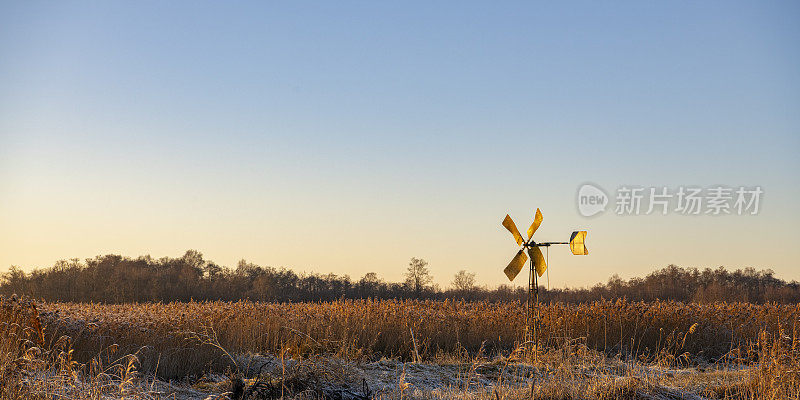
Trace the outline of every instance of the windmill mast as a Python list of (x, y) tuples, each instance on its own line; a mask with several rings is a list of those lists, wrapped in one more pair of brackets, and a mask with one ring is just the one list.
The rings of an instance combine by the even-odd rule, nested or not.
[(527, 343), (533, 343), (536, 334), (539, 317), (538, 310), (539, 299), (538, 296), (538, 277), (535, 271), (535, 267), (533, 258), (531, 258), (530, 262), (528, 290), (528, 294), (526, 304), (526, 334), (524, 340)]

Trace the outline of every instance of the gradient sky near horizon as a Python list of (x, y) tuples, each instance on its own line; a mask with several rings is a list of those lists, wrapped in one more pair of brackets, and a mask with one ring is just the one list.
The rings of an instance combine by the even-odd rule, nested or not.
[[(524, 231), (538, 206), (545, 216), (537, 238), (564, 241), (573, 229), (588, 229), (589, 257), (571, 257), (567, 248), (551, 249), (550, 286), (588, 286), (617, 274), (626, 279), (671, 264), (689, 267), (772, 268), (781, 279), (800, 280), (797, 206), (800, 195), (800, 3), (787, 1), (479, 3), (471, 2), (46, 2), (0, 2), (0, 271), (14, 264), (28, 270), (52, 265), (56, 260), (108, 254), (178, 256), (190, 248), (223, 265), (234, 266), (239, 259), (299, 271), (346, 274), (356, 279), (372, 270), (389, 281), (399, 281), (410, 257), (426, 258), (437, 283), (445, 287), (458, 269), (476, 272), (479, 284), (495, 285), (507, 282), (502, 270), (518, 248), (499, 223), (508, 212)], [(764, 191), (759, 215), (698, 216), (670, 215), (619, 216), (610, 211), (589, 219), (577, 213), (576, 190), (589, 181), (613, 193), (619, 186), (761, 186)]]

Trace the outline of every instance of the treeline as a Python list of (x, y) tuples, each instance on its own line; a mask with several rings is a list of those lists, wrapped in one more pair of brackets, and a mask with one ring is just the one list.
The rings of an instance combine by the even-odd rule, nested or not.
[[(121, 303), (128, 302), (210, 300), (240, 300), (289, 302), (306, 301), (329, 301), (344, 298), (387, 298), (454, 299), (497, 301), (525, 301), (525, 289), (502, 285), (492, 289), (475, 285), (474, 275), (460, 270), (448, 288), (442, 289), (432, 283), (431, 274), (424, 260), (413, 258), (409, 264), (405, 282), (397, 283), (383, 281), (374, 273), (369, 273), (357, 280), (333, 274), (298, 274), (286, 268), (263, 267), (241, 260), (235, 268), (228, 268), (204, 259), (201, 253), (190, 249), (182, 257), (153, 259), (149, 255), (136, 258), (107, 255), (81, 261), (77, 259), (59, 261), (53, 267), (26, 272), (13, 266), (0, 277), (0, 295), (19, 294), (50, 301)], [(643, 278), (624, 280), (615, 275), (607, 283), (579, 289), (540, 289), (540, 299), (545, 302), (581, 303), (604, 299), (626, 298), (632, 301), (671, 300), (702, 303), (718, 301), (800, 303), (800, 282), (789, 282), (776, 278), (771, 270), (756, 271), (753, 267), (731, 272), (722, 268), (701, 270), (670, 265)]]
[(604, 284), (599, 284), (587, 289), (556, 289), (547, 291), (547, 300), (579, 303), (607, 299), (624, 298), (633, 301), (641, 301), (672, 300), (684, 302), (706, 303), (723, 301), (728, 302), (746, 302), (759, 304), (773, 302), (787, 304), (800, 303), (800, 283), (796, 281), (787, 282), (774, 276), (774, 272), (770, 269), (758, 271), (751, 267), (729, 271), (722, 267), (715, 269), (682, 268), (674, 265), (670, 265), (641, 278), (635, 278), (625, 281), (615, 275)]

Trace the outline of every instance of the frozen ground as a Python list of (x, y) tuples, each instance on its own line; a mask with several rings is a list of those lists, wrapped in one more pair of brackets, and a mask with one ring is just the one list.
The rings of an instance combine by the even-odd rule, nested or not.
[(297, 360), (250, 354), (237, 357), (238, 373), (224, 374), (209, 374), (195, 381), (167, 382), (141, 377), (123, 393), (108, 393), (107, 398), (230, 399), (301, 398), (364, 399), (372, 398), (389, 399), (407, 398), (414, 399), (506, 399), (529, 398), (531, 383), (535, 384), (537, 397), (564, 398), (597, 398), (601, 399), (632, 398), (665, 400), (672, 399), (703, 399), (700, 393), (708, 393), (708, 388), (721, 387), (740, 380), (746, 370), (738, 369), (700, 368), (672, 369), (616, 361), (602, 364), (573, 365), (535, 368), (531, 365), (499, 359), (465, 363), (412, 363), (389, 359), (372, 362), (356, 362), (324, 357)]
[(470, 362), (450, 362), (446, 361), (414, 363), (391, 359), (382, 359), (371, 362), (360, 362), (331, 357), (314, 357), (299, 359), (282, 359), (271, 355), (249, 354), (235, 356), (236, 369), (223, 374), (207, 374), (199, 378), (168, 382), (130, 370), (104, 373), (85, 383), (77, 373), (37, 373), (28, 375), (23, 379), (43, 393), (63, 399), (242, 399), (485, 399), (497, 400), (530, 398), (532, 386), (536, 398), (563, 399), (644, 399), (653, 400), (714, 398), (723, 396), (745, 380), (752, 370), (742, 366), (707, 365), (678, 369), (606, 358), (595, 352), (580, 355), (570, 352), (558, 352), (537, 361), (536, 366), (502, 357), (474, 359)]

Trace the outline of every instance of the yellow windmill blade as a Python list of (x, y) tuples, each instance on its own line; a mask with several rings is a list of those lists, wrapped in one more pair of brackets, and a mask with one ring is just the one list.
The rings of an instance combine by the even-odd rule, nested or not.
[(533, 222), (530, 226), (527, 231), (528, 239), (529, 241), (531, 239), (533, 235), (541, 224), (543, 220), (543, 217), (541, 212), (539, 208), (538, 207), (535, 214), (535, 218)]
[(512, 233), (518, 245), (523, 245), (524, 241), (520, 233), (515, 224), (509, 215), (507, 214), (505, 218), (502, 223), (503, 226)]
[(528, 259), (523, 250), (519, 250), (512, 260), (504, 270), (504, 272), (511, 282), (518, 275), (524, 266)]
[(528, 252), (530, 256), (533, 260), (535, 269), (538, 276), (541, 277), (547, 269), (547, 265), (544, 257), (539, 247), (534, 246), (528, 248)]
[(585, 245), (585, 239), (588, 231), (576, 231), (571, 234), (569, 245), (571, 252), (575, 255), (589, 255), (588, 250)]

